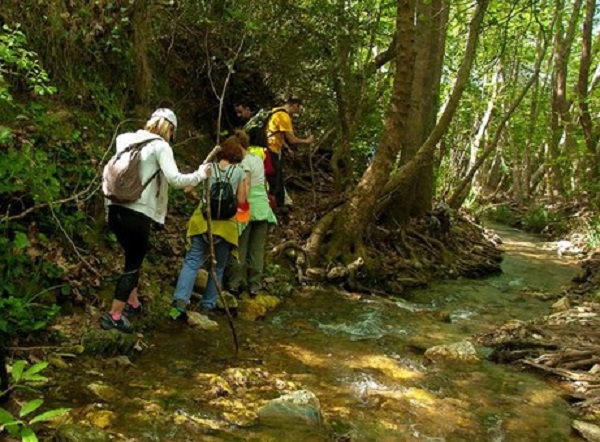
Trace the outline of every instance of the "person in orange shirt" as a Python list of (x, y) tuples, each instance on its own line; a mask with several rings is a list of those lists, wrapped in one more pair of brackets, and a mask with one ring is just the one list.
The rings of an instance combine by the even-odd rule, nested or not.
[[(275, 174), (268, 178), (269, 188), (269, 192), (275, 197), (276, 203), (278, 208), (283, 208), (285, 200), (284, 179), (282, 168), (282, 155), (285, 148), (291, 145), (306, 144), (310, 144), (314, 142), (314, 138), (312, 135), (306, 138), (300, 138), (295, 135), (291, 118), (291, 114), (300, 113), (302, 104), (301, 100), (297, 98), (289, 98), (282, 107), (277, 107), (272, 110), (272, 116), (268, 122), (267, 129), (268, 148), (271, 153), (271, 159)], [(286, 112), (275, 112), (281, 108)]]

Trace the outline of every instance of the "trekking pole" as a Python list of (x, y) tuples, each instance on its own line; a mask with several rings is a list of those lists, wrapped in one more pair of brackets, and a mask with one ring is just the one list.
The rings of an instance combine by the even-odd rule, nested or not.
[[(216, 265), (217, 263), (211, 224), (210, 191), (209, 179), (204, 181), (204, 186), (206, 209), (205, 213), (207, 224), (207, 233), (209, 241), (210, 267), (210, 273), (216, 286), (219, 297), (225, 309), (233, 339), (235, 347), (236, 354), (239, 354), (239, 345), (237, 335), (229, 308), (223, 295), (221, 285), (217, 279), (216, 270)], [(221, 149), (221, 147), (217, 144), (209, 154), (202, 164), (209, 164)]]

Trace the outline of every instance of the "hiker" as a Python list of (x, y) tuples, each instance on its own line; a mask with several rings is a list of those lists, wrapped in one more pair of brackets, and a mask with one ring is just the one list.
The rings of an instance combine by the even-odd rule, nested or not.
[(149, 247), (150, 230), (153, 223), (164, 224), (168, 202), (168, 187), (183, 188), (191, 185), (195, 186), (208, 177), (210, 173), (208, 165), (201, 165), (195, 172), (188, 174), (181, 174), (176, 164), (170, 143), (174, 140), (177, 127), (177, 117), (171, 109), (159, 108), (151, 116), (143, 130), (119, 135), (116, 140), (116, 153), (122, 153), (135, 144), (143, 144), (139, 151), (139, 179), (146, 185), (138, 199), (129, 203), (118, 203), (107, 199), (108, 224), (125, 253), (124, 269), (116, 285), (111, 309), (100, 318), (100, 324), (103, 329), (114, 329), (130, 334), (133, 330), (127, 317), (142, 313), (142, 308), (139, 298), (139, 272)]
[[(214, 213), (219, 207), (214, 207), (213, 194), (209, 191), (211, 203), (211, 231), (213, 235), (216, 264), (216, 274), (219, 285), (221, 285), (230, 250), (234, 250), (234, 256), (238, 245), (238, 237), (237, 222), (235, 217), (238, 203), (246, 203), (247, 197), (247, 182), (242, 168), (237, 165), (242, 161), (244, 150), (241, 143), (248, 143), (247, 136), (243, 131), (236, 131), (235, 135), (230, 136), (221, 144), (221, 148), (216, 157), (216, 163), (211, 163), (211, 171), (209, 181), (210, 190), (219, 183), (229, 183), (235, 200), (232, 215), (225, 219), (215, 219)], [(201, 202), (189, 220), (187, 233), (188, 247), (173, 296), (172, 304), (179, 318), (187, 319), (186, 312), (199, 269), (210, 256), (207, 221), (204, 212), (206, 205)], [(207, 314), (215, 308), (218, 294), (214, 279), (210, 274), (206, 289), (201, 302), (201, 312)]]
[(234, 110), (237, 116), (242, 123), (247, 122), (252, 117), (254, 113), (252, 110), (252, 106), (250, 102), (245, 100), (240, 100), (234, 104)]
[(228, 291), (237, 296), (246, 288), (251, 298), (255, 297), (262, 288), (262, 279), (264, 264), (264, 256), (269, 224), (277, 224), (276, 218), (270, 206), (266, 188), (263, 158), (251, 151), (249, 144), (246, 139), (242, 144), (244, 148), (244, 157), (241, 164), (249, 184), (248, 200), (249, 204), (249, 219), (245, 222), (238, 222), (239, 240), (238, 250), (239, 256), (239, 261), (233, 260), (227, 265), (228, 281)]
[[(291, 118), (291, 114), (300, 112), (302, 104), (301, 100), (297, 98), (289, 98), (282, 107), (277, 107), (272, 109), (272, 116), (269, 120), (267, 127), (267, 139), (269, 152), (274, 172), (270, 177), (267, 173), (267, 178), (269, 185), (269, 192), (274, 195), (277, 207), (284, 208), (285, 200), (285, 196), (284, 179), (282, 167), (282, 156), (284, 148), (290, 149), (290, 145), (307, 144), (313, 144), (314, 138), (312, 135), (306, 138), (300, 138), (295, 135)], [(278, 111), (279, 110), (284, 110), (284, 112)]]

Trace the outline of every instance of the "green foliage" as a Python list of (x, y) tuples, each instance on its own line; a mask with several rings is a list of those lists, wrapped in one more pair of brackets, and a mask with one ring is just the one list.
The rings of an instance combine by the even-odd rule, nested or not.
[(22, 82), (38, 96), (55, 94), (56, 90), (55, 86), (50, 86), (47, 72), (41, 68), (36, 53), (27, 49), (27, 40), (25, 35), (20, 29), (19, 24), (14, 29), (5, 24), (0, 31), (0, 102), (4, 102), (13, 103), (13, 98), (9, 90), (9, 84)]
[[(20, 437), (23, 442), (37, 442), (38, 438), (34, 430), (37, 423), (49, 421), (63, 415), (70, 410), (67, 408), (62, 408), (49, 410), (38, 414), (34, 414), (43, 404), (43, 398), (37, 398), (32, 400), (21, 403), (19, 409), (14, 415), (6, 409), (0, 408), (0, 433), (6, 431), (11, 437)], [(11, 389), (24, 389), (31, 390), (31, 387), (41, 383), (47, 382), (47, 378), (39, 374), (48, 366), (47, 362), (37, 363), (26, 369), (26, 362), (22, 360), (15, 362), (12, 367), (11, 380)]]
[(550, 222), (550, 213), (545, 207), (541, 206), (537, 206), (529, 209), (523, 216), (522, 223), (525, 230), (536, 233), (540, 233), (544, 231), (548, 226)]
[(594, 250), (600, 247), (600, 217), (595, 217), (590, 221), (586, 235), (586, 243), (589, 249)]
[(488, 211), (486, 211), (486, 215), (490, 217), (493, 220), (499, 223), (509, 225), (514, 225), (516, 218), (514, 212), (507, 206), (497, 206)]

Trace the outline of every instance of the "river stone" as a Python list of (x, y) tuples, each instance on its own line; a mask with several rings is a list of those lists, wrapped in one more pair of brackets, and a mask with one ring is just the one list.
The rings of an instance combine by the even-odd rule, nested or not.
[(568, 297), (564, 297), (552, 305), (553, 310), (560, 312), (569, 310), (571, 307)]
[(435, 346), (430, 348), (425, 351), (425, 356), (433, 359), (436, 358), (441, 358), (459, 361), (472, 362), (478, 362), (480, 361), (475, 348), (469, 340), (447, 345)]
[(60, 427), (54, 437), (54, 442), (110, 442), (111, 438), (108, 434), (101, 430), (78, 424), (67, 424)]
[(86, 414), (86, 418), (91, 425), (97, 428), (102, 429), (107, 429), (113, 425), (116, 420), (116, 416), (112, 411), (106, 410), (97, 410)]
[(572, 422), (572, 426), (586, 441), (591, 442), (600, 442), (600, 427), (590, 423), (582, 421), (576, 420)]
[(198, 329), (205, 330), (214, 330), (220, 328), (217, 322), (213, 321), (206, 316), (194, 311), (188, 311), (187, 314), (188, 320), (188, 324), (193, 327)]
[(114, 329), (109, 330), (93, 329), (85, 333), (83, 337), (83, 345), (87, 354), (102, 356), (106, 356), (127, 355), (132, 353), (137, 343), (137, 337), (133, 334), (122, 333)]
[(285, 395), (271, 401), (261, 408), (258, 412), (259, 421), (263, 424), (277, 426), (295, 424), (315, 426), (322, 426), (322, 420), (321, 410), (319, 401), (315, 394), (307, 390), (300, 390)]
[(98, 383), (91, 383), (86, 387), (91, 391), (99, 398), (104, 401), (109, 403), (113, 402), (118, 399), (120, 395), (119, 391), (107, 385)]
[(267, 312), (275, 309), (281, 302), (279, 298), (260, 291), (256, 298), (252, 299), (244, 297), (244, 298), (239, 310), (240, 317), (245, 320), (254, 321), (265, 317)]

